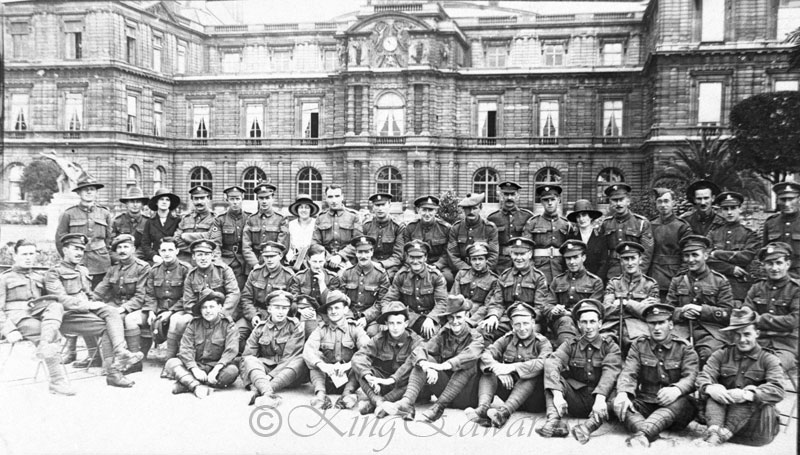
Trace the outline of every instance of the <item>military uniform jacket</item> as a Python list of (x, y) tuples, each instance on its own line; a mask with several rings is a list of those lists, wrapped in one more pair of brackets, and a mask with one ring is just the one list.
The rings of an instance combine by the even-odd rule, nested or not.
[(282, 244), (288, 249), (290, 242), (287, 219), (282, 215), (274, 211), (266, 212), (260, 211), (252, 215), (248, 216), (243, 229), (242, 240), (242, 247), (244, 259), (250, 268), (252, 268), (259, 264), (261, 255), (261, 243), (268, 241), (274, 241)]
[[(445, 311), (448, 294), (444, 277), (437, 269), (428, 265), (421, 273), (416, 274), (406, 267), (401, 268), (396, 274), (388, 291), (381, 302), (400, 301), (406, 305), (410, 313), (409, 325), (413, 325), (420, 316), (426, 316), (438, 322), (436, 318)], [(375, 305), (373, 311), (380, 315), (380, 308)]]
[(452, 288), (450, 293), (454, 295), (462, 295), (465, 299), (471, 303), (471, 317), (470, 322), (473, 327), (483, 320), (488, 310), (487, 301), (495, 292), (498, 282), (498, 276), (487, 268), (484, 272), (480, 273), (471, 268), (467, 269), (461, 270), (456, 274)]
[(557, 252), (559, 247), (568, 239), (573, 228), (570, 222), (564, 217), (556, 213), (552, 216), (545, 214), (535, 215), (528, 219), (523, 230), (523, 235), (528, 238), (534, 241), (536, 245), (536, 249), (553, 247)]
[(68, 233), (82, 233), (89, 239), (82, 263), (88, 268), (90, 275), (105, 274), (111, 264), (109, 251), (112, 239), (111, 227), (112, 223), (111, 212), (105, 207), (94, 205), (89, 209), (80, 204), (67, 209), (61, 216), (56, 231), (56, 247), (59, 254), (63, 254), (62, 250), (63, 246), (59, 238)]
[(45, 275), (44, 284), (47, 294), (57, 295), (65, 310), (85, 313), (89, 311), (88, 303), (92, 295), (91, 280), (88, 269), (82, 265), (73, 265), (63, 261), (47, 271)]
[(545, 368), (544, 385), (546, 389), (562, 391), (561, 376), (577, 390), (587, 386), (593, 394), (598, 394), (608, 397), (613, 390), (622, 366), (621, 352), (617, 344), (610, 337), (601, 336), (591, 342), (587, 341), (584, 337), (574, 338), (560, 345), (556, 351), (545, 360)]
[(176, 312), (184, 310), (183, 292), (185, 279), (192, 267), (180, 261), (177, 260), (170, 264), (163, 262), (152, 267), (149, 272), (146, 280), (144, 305), (143, 310), (158, 313), (166, 311)]
[(378, 262), (386, 271), (393, 267), (401, 267), (403, 259), (403, 244), (401, 243), (403, 226), (395, 221), (393, 218), (389, 217), (385, 222), (381, 223), (375, 219), (365, 222), (363, 226), (363, 235), (374, 237), (378, 243), (373, 256), (373, 260)]
[(182, 338), (177, 356), (188, 370), (199, 366), (198, 364), (213, 366), (217, 365), (226, 366), (233, 363), (238, 353), (238, 331), (232, 319), (224, 313), (220, 313), (216, 320), (209, 322), (199, 316), (195, 317), (187, 326)]
[(617, 380), (617, 393), (627, 393), (631, 398), (636, 397), (645, 402), (654, 404), (658, 403), (657, 395), (660, 389), (672, 386), (677, 387), (683, 395), (687, 395), (695, 391), (695, 383), (698, 373), (698, 356), (688, 341), (671, 334), (669, 338), (661, 343), (652, 340), (649, 335), (642, 336), (634, 340), (628, 353), (622, 371)]
[(788, 276), (776, 281), (770, 280), (759, 281), (751, 287), (744, 302), (744, 306), (748, 306), (756, 312), (759, 316), (756, 326), (760, 331), (759, 342), (770, 341), (775, 348), (797, 352), (798, 342), (797, 328), (800, 317), (800, 281)]
[(420, 344), (412, 353), (412, 364), (417, 365), (422, 361), (428, 361), (436, 363), (450, 362), (453, 371), (466, 370), (476, 367), (484, 348), (483, 336), (475, 329), (465, 328), (458, 334), (453, 333), (449, 326), (444, 326), (429, 340)]
[(351, 360), (353, 369), (361, 380), (368, 374), (374, 374), (378, 371), (387, 377), (395, 380), (395, 384), (402, 384), (407, 382), (414, 365), (412, 354), (423, 342), (422, 337), (408, 329), (397, 339), (393, 339), (388, 331), (382, 331), (369, 340), (365, 346), (358, 350)]
[(330, 254), (337, 254), (341, 252), (342, 258), (349, 259), (353, 257), (355, 249), (348, 244), (353, 238), (363, 235), (362, 226), (357, 212), (346, 207), (339, 210), (327, 210), (320, 213), (316, 220), (314, 231), (312, 237), (312, 243), (316, 243), (322, 245)]
[(497, 363), (508, 364), (516, 364), (515, 372), (519, 379), (530, 379), (538, 376), (543, 373), (545, 358), (553, 352), (552, 346), (549, 340), (539, 333), (533, 334), (524, 340), (519, 339), (512, 331), (505, 334), (482, 352), (480, 359), (480, 369), (485, 373), (490, 372), (491, 367)]
[[(319, 281), (317, 274), (313, 273), (307, 268), (300, 271), (292, 277), (288, 291), (294, 295), (304, 294), (312, 296), (319, 302), (321, 302), (321, 295)], [(340, 278), (333, 272), (327, 269), (323, 268), (323, 272), (325, 276), (325, 283), (330, 290), (340, 289), (341, 285)]]
[(314, 368), (321, 362), (332, 364), (350, 362), (354, 354), (368, 344), (369, 338), (364, 330), (356, 325), (352, 320), (342, 318), (337, 324), (333, 324), (326, 318), (324, 322), (315, 329), (310, 335), (304, 346), (303, 357), (309, 368)]
[(126, 313), (131, 313), (142, 308), (145, 300), (147, 277), (151, 267), (144, 261), (136, 258), (131, 258), (128, 263), (120, 262), (109, 269), (102, 281), (94, 290), (92, 299), (99, 301), (103, 301), (116, 307), (122, 307)]
[(672, 278), (679, 272), (682, 266), (682, 253), (679, 243), (682, 238), (693, 233), (691, 227), (687, 221), (672, 214), (668, 218), (659, 217), (650, 221), (653, 233), (654, 245), (652, 260), (648, 275), (656, 280), (660, 290), (667, 291)]
[(159, 241), (163, 238), (173, 236), (177, 229), (180, 221), (179, 218), (169, 213), (163, 225), (157, 213), (151, 218), (146, 220), (142, 235), (141, 244), (142, 258), (150, 263), (153, 259), (153, 256), (158, 255), (158, 249)]
[(267, 367), (269, 374), (274, 377), (283, 370), (287, 368), (293, 368), (290, 361), (302, 355), (305, 339), (303, 325), (295, 318), (289, 317), (280, 325), (273, 323), (269, 318), (254, 328), (246, 343), (242, 356), (255, 356)]
[(607, 276), (608, 254), (605, 243), (605, 238), (600, 236), (598, 228), (593, 229), (588, 239), (584, 240), (580, 232), (580, 229), (576, 228), (568, 238), (582, 241), (587, 245), (586, 254), (586, 259), (583, 266), (590, 272), (596, 275), (605, 281)]
[[(589, 272), (585, 268), (578, 272), (574, 273), (567, 271), (555, 277), (550, 284), (550, 289), (555, 298), (555, 304), (563, 305), (568, 311), (580, 300), (589, 298), (602, 300), (603, 294), (603, 281), (597, 276)], [(549, 320), (553, 305), (544, 306), (544, 317)]]
[(4, 336), (17, 330), (16, 325), (21, 320), (32, 316), (28, 302), (43, 295), (44, 287), (44, 281), (43, 276), (34, 270), (15, 266), (0, 275), (0, 333)]
[[(486, 219), (493, 223), (497, 227), (498, 245), (506, 245), (510, 238), (523, 236), (525, 226), (528, 220), (533, 216), (532, 212), (526, 209), (515, 207), (510, 210), (502, 209), (491, 213)], [(503, 254), (502, 247), (499, 255), (506, 256), (510, 256), (507, 254)]]
[(641, 244), (644, 248), (640, 267), (643, 273), (649, 270), (654, 248), (654, 243), (652, 229), (649, 221), (644, 217), (629, 211), (624, 215), (620, 217), (615, 215), (603, 218), (600, 228), (599, 234), (605, 238), (605, 244), (611, 258), (616, 261), (619, 257), (615, 250), (618, 244), (625, 241), (632, 241)]
[(447, 250), (450, 262), (454, 270), (461, 270), (470, 268), (468, 260), (467, 248), (474, 243), (479, 241), (488, 243), (488, 251), (487, 260), (489, 269), (494, 269), (497, 263), (499, 249), (497, 231), (496, 226), (491, 222), (479, 218), (474, 225), (470, 225), (464, 219), (453, 224), (448, 234), (448, 243)]
[(141, 242), (146, 222), (150, 219), (141, 214), (137, 217), (132, 217), (129, 213), (125, 212), (115, 216), (112, 222), (112, 239), (121, 234), (129, 234), (134, 236), (135, 240), (134, 244), (138, 250), (141, 247)]
[(227, 265), (238, 264), (243, 267), (245, 263), (243, 255), (243, 251), (242, 240), (245, 223), (250, 214), (243, 211), (236, 213), (229, 210), (224, 214), (217, 216), (211, 230), (209, 239), (213, 242), (220, 246), (222, 259)]
[(211, 229), (215, 222), (215, 217), (213, 212), (209, 210), (202, 213), (194, 212), (186, 214), (182, 217), (174, 234), (177, 242), (177, 246), (182, 254), (187, 255), (192, 254), (189, 248), (191, 243), (197, 240), (209, 238)]
[(244, 317), (247, 321), (251, 321), (257, 314), (263, 318), (266, 314), (266, 296), (271, 292), (275, 290), (283, 290), (288, 292), (294, 274), (291, 268), (283, 266), (279, 266), (276, 270), (271, 272), (265, 265), (261, 264), (251, 271), (241, 293), (241, 309)]
[[(694, 338), (699, 339), (708, 334), (718, 340), (727, 343), (728, 339), (719, 330), (729, 324), (730, 316), (730, 311), (733, 307), (733, 298), (728, 280), (723, 275), (707, 268), (699, 274), (695, 275), (688, 271), (677, 276), (672, 280), (668, 294), (666, 303), (677, 308), (689, 304), (697, 304), (703, 306), (694, 328)], [(673, 317), (675, 321), (685, 323), (682, 311), (678, 310)]]
[(712, 228), (706, 236), (712, 241), (713, 249), (707, 262), (710, 268), (724, 275), (731, 284), (734, 298), (740, 301), (744, 299), (751, 284), (747, 279), (741, 280), (734, 275), (735, 265), (746, 270), (754, 258), (757, 251), (760, 247), (759, 240), (756, 232), (738, 222), (732, 223), (727, 223)]
[(634, 276), (625, 273), (611, 279), (606, 286), (604, 295), (602, 299), (605, 313), (603, 328), (606, 329), (617, 326), (619, 319), (619, 304), (624, 300), (628, 300), (624, 315), (625, 320), (640, 319), (640, 324), (629, 320), (626, 324), (630, 330), (632, 325), (637, 324), (640, 331), (647, 332), (646, 324), (643, 320), (643, 311), (652, 301), (643, 303), (647, 298), (659, 300), (659, 288), (656, 279), (640, 274)]
[(793, 253), (791, 259), (790, 273), (796, 278), (800, 278), (800, 212), (796, 212), (788, 215), (778, 213), (768, 217), (763, 226), (763, 244), (765, 245), (771, 242), (780, 241), (789, 244), (792, 248)]
[(693, 234), (706, 236), (711, 229), (717, 226), (724, 224), (725, 220), (715, 212), (712, 211), (712, 215), (705, 216), (700, 212), (694, 209), (693, 211), (683, 214), (680, 218), (689, 223)]
[(550, 291), (543, 273), (532, 266), (524, 270), (518, 270), (514, 267), (510, 268), (501, 274), (494, 292), (487, 306), (486, 318), (493, 316), (497, 317), (499, 321), (510, 321), (505, 313), (506, 309), (516, 301), (521, 301), (533, 306), (537, 310), (538, 319), (541, 319), (544, 308), (553, 307), (555, 299)]
[(359, 264), (345, 270), (340, 277), (342, 291), (347, 295), (351, 302), (350, 309), (356, 319), (364, 316), (368, 322), (374, 321), (380, 314), (373, 309), (375, 303), (383, 301), (390, 287), (389, 279), (385, 271), (374, 263), (370, 263), (367, 267), (363, 267)]
[(697, 389), (701, 392), (701, 397), (709, 397), (705, 392), (706, 387), (713, 384), (721, 384), (728, 389), (755, 386), (754, 392), (755, 396), (754, 402), (758, 404), (776, 404), (784, 398), (785, 392), (781, 384), (781, 380), (784, 374), (778, 357), (757, 345), (753, 350), (745, 354), (740, 352), (736, 345), (730, 345), (713, 353), (709, 358), (702, 371), (698, 376), (696, 382)]
[(401, 244), (404, 245), (412, 240), (417, 239), (428, 243), (431, 248), (427, 258), (428, 264), (434, 266), (440, 270), (443, 270), (448, 267), (448, 257), (447, 252), (448, 236), (451, 226), (450, 224), (436, 217), (433, 222), (429, 224), (425, 224), (419, 220), (409, 223), (402, 232), (402, 239)]
[(184, 283), (183, 299), (184, 303), (184, 311), (191, 313), (198, 300), (201, 291), (206, 288), (210, 288), (214, 291), (222, 293), (225, 297), (223, 304), (223, 312), (233, 320), (237, 320), (241, 315), (239, 304), (241, 294), (234, 274), (231, 268), (224, 264), (218, 263), (212, 263), (208, 268), (204, 269), (197, 267), (192, 267), (186, 276)]

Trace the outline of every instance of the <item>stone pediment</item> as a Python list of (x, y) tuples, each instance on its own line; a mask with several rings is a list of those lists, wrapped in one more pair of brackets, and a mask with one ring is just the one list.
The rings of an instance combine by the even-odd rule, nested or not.
[(412, 64), (434, 64), (430, 57), (430, 51), (435, 38), (430, 32), (434, 31), (428, 24), (416, 17), (401, 13), (393, 12), (373, 15), (354, 25), (345, 33), (347, 37), (347, 44), (342, 50), (342, 59), (351, 68), (363, 67), (378, 68), (404, 68)]
[(159, 17), (164, 20), (178, 24), (180, 23), (175, 16), (168, 6), (165, 5), (163, 1), (158, 1), (146, 8), (146, 12), (147, 11)]

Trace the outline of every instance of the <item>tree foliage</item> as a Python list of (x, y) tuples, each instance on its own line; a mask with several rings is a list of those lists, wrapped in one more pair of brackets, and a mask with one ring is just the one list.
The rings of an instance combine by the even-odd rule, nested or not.
[(731, 148), (734, 152), (734, 164), (738, 170), (752, 170), (773, 183), (784, 181), (788, 173), (800, 172), (800, 92), (785, 91), (759, 94), (748, 98), (740, 102), (733, 107), (730, 114), (730, 122), (734, 138), (731, 142)]
[(33, 204), (38, 205), (42, 205), (50, 202), (53, 196), (58, 190), (57, 178), (61, 172), (57, 164), (51, 160), (45, 159), (35, 159), (25, 166), (23, 178), (21, 184), (21, 188), (27, 200)]
[(441, 193), (439, 197), (440, 201), (440, 206), (438, 212), (438, 217), (447, 222), (452, 224), (459, 220), (461, 215), (461, 211), (458, 206), (459, 198), (455, 192), (451, 190), (448, 190)]
[(785, 42), (794, 44), (790, 57), (790, 69), (800, 68), (800, 27), (799, 27), (788, 34), (785, 40)]

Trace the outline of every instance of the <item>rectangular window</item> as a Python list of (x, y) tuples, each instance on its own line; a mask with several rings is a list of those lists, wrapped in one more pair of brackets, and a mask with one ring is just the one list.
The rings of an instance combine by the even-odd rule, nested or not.
[(623, 136), (623, 100), (608, 100), (603, 102), (603, 136)]
[(9, 118), (10, 122), (10, 129), (16, 131), (24, 131), (30, 128), (28, 117), (29, 107), (29, 94), (12, 94), (10, 99), (11, 103), (10, 116)]
[(775, 91), (798, 91), (798, 80), (780, 80), (775, 82)]
[(82, 59), (82, 32), (72, 32), (70, 33), (66, 33), (65, 46), (65, 59)]
[(715, 125), (719, 124), (721, 120), (722, 104), (722, 92), (723, 84), (720, 82), (708, 82), (698, 84), (698, 123), (701, 125)]
[(130, 64), (135, 64), (136, 60), (136, 41), (134, 37), (128, 36), (126, 39), (126, 62)]
[(264, 109), (262, 104), (250, 104), (246, 106), (246, 136), (250, 138), (260, 138), (264, 136), (263, 128), (264, 126)]
[(302, 104), (302, 138), (319, 138), (319, 103), (315, 102), (306, 102)]
[(287, 50), (280, 51), (274, 51), (272, 54), (272, 67), (273, 71), (285, 72), (290, 70), (291, 60), (291, 52)]
[(12, 42), (12, 53), (14, 59), (22, 59), (26, 57), (27, 51), (27, 44), (29, 39), (29, 35), (25, 34), (11, 34)]
[(177, 74), (185, 74), (187, 67), (187, 48), (185, 44), (177, 44)]
[(153, 136), (163, 136), (163, 101), (155, 101), (153, 109)]
[(193, 108), (193, 137), (201, 139), (209, 138), (209, 121), (210, 107), (207, 105), (195, 105)]
[(77, 93), (67, 93), (65, 100), (65, 113), (64, 117), (65, 121), (65, 130), (78, 131), (84, 129), (83, 120), (83, 94)]
[(323, 51), (323, 69), (326, 71), (331, 71), (335, 70), (336, 66), (337, 54), (336, 50), (332, 49), (327, 49)]
[(240, 70), (241, 54), (237, 52), (227, 52), (223, 54), (222, 65), (222, 69), (223, 73), (238, 73)]
[(482, 101), (478, 103), (478, 120), (479, 136), (486, 137), (497, 137), (497, 102)]
[(130, 133), (135, 133), (138, 131), (137, 114), (137, 97), (129, 95), (127, 97), (127, 131)]
[(418, 134), (422, 133), (423, 129), (423, 121), (424, 99), (424, 86), (421, 84), (415, 84), (414, 87), (414, 133)]
[(701, 42), (719, 42), (724, 41), (725, 15), (725, 0), (701, 0)]
[(486, 51), (486, 67), (495, 67), (500, 68), (506, 66), (507, 46), (494, 44), (487, 46)]
[(622, 65), (623, 49), (623, 44), (620, 42), (610, 42), (603, 44), (602, 51), (603, 65), (608, 66), (617, 66)]
[(157, 72), (162, 72), (162, 56), (163, 40), (161, 36), (157, 36), (153, 35), (153, 70)]
[(565, 46), (562, 44), (545, 44), (543, 49), (544, 61), (544, 66), (563, 66), (564, 64)]
[(354, 134), (358, 135), (362, 133), (363, 111), (364, 95), (364, 90), (363, 86), (353, 86), (354, 110)]
[(542, 100), (539, 104), (539, 135), (542, 137), (557, 137), (559, 130), (559, 119), (560, 113), (558, 100)]

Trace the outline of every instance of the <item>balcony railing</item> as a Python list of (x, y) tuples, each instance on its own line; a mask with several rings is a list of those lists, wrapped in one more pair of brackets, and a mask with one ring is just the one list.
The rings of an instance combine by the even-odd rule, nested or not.
[(371, 136), (370, 139), (370, 143), (381, 145), (401, 145), (405, 144), (406, 140), (405, 136)]

